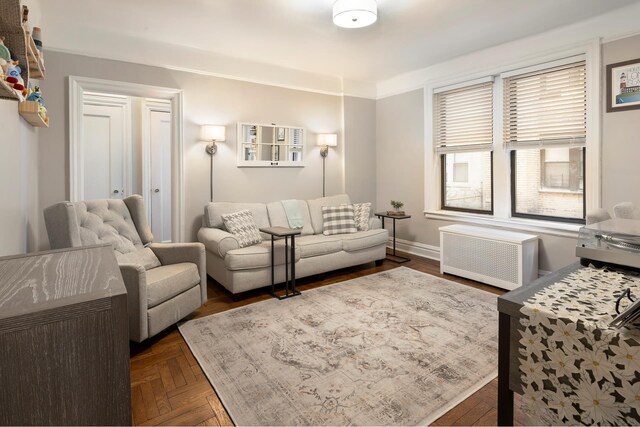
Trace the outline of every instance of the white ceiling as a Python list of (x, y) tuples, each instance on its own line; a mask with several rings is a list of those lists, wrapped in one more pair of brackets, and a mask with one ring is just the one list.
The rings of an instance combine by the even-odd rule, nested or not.
[(379, 21), (370, 27), (359, 29), (341, 29), (332, 24), (332, 0), (32, 0), (37, 4), (45, 47), (53, 48), (110, 58), (116, 57), (125, 49), (130, 56), (138, 54), (142, 57), (149, 42), (166, 44), (167, 56), (180, 45), (222, 57), (282, 67), (363, 82), (376, 82), (468, 53), (572, 23), (633, 3), (639, 0), (379, 0)]

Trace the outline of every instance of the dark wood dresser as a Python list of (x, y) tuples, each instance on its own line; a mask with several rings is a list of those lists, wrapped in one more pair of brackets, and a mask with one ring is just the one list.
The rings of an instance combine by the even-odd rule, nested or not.
[(0, 425), (131, 425), (131, 412), (129, 341), (126, 291), (111, 245), (51, 251), (27, 255), (0, 258)]

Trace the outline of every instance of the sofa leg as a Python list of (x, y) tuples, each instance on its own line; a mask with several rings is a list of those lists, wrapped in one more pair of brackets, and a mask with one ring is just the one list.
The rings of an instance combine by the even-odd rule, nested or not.
[(383, 265), (384, 259), (378, 259), (380, 260), (376, 260), (375, 263), (376, 266), (379, 267)]

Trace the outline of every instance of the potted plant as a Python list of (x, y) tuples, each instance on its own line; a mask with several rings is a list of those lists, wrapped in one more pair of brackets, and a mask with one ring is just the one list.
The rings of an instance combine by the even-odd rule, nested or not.
[(393, 208), (393, 211), (386, 212), (390, 215), (404, 215), (405, 213), (406, 212), (400, 210), (404, 205), (404, 203), (400, 201), (391, 200), (390, 204)]

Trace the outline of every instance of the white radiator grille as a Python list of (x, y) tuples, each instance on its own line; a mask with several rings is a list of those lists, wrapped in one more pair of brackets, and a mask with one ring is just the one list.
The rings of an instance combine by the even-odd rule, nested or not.
[(518, 285), (519, 272), (518, 245), (506, 242), (484, 239), (462, 235), (443, 233), (441, 242), (443, 251), (442, 260), (444, 265), (457, 269), (474, 273)]

